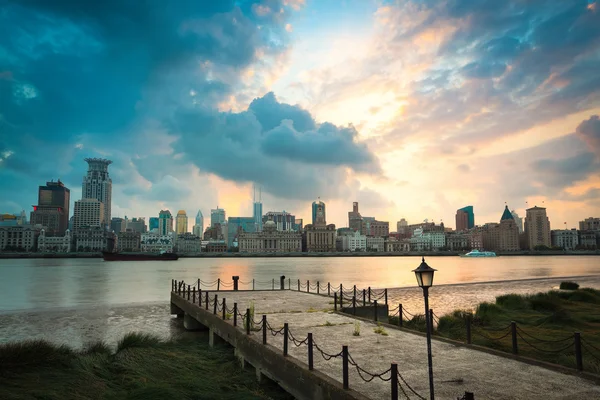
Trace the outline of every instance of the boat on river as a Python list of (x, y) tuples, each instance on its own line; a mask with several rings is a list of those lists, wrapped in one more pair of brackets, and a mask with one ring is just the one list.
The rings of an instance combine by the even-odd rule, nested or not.
[(483, 257), (496, 257), (496, 252), (486, 251), (473, 250), (468, 253), (460, 256), (463, 257), (472, 258)]
[(167, 252), (153, 253), (130, 253), (108, 252), (102, 252), (104, 261), (171, 261), (178, 260), (178, 255), (174, 253)]

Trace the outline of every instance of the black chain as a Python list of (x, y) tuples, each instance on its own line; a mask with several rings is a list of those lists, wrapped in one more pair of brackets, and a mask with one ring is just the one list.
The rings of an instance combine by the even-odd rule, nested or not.
[[(391, 373), (391, 368), (379, 374), (374, 374), (367, 371), (359, 366), (354, 360), (350, 354), (348, 354), (348, 362), (355, 367), (358, 373), (362, 380), (368, 383), (372, 381), (373, 379), (378, 378), (385, 382), (390, 381), (392, 377), (390, 371)], [(383, 378), (383, 376), (389, 374), (391, 375), (387, 378)], [(369, 376), (368, 378), (363, 377), (363, 373)]]
[(480, 332), (476, 329), (473, 329), (473, 332), (482, 337), (488, 340), (494, 341), (498, 341), (503, 339), (507, 337), (507, 336), (511, 334), (511, 333), (510, 329), (507, 333), (500, 337), (496, 338), (494, 338), (485, 334), (485, 333)]
[(556, 350), (552, 350), (542, 349), (534, 345), (528, 341), (523, 337), (519, 331), (517, 331), (517, 334), (523, 341), (525, 343), (536, 350), (540, 351), (540, 352), (556, 354), (557, 353), (561, 353), (568, 349), (574, 345), (574, 343), (570, 343), (565, 347), (561, 349)]
[(322, 357), (327, 361), (328, 361), (333, 358), (335, 358), (342, 357), (343, 351), (341, 351), (335, 355), (329, 354), (324, 351), (314, 342), (313, 343), (314, 347), (318, 350)]
[(303, 340), (301, 341), (296, 339), (290, 330), (288, 328), (288, 335), (291, 340), (296, 347), (300, 347), (301, 345), (309, 343), (308, 342), (308, 336)]
[(550, 340), (538, 338), (528, 333), (519, 327), (517, 325), (517, 330), (521, 333), (537, 341), (544, 343), (559, 343), (564, 342), (568, 340), (573, 340), (573, 335), (570, 336), (562, 339), (556, 340)]
[[(415, 391), (406, 381), (400, 373), (401, 372), (398, 372), (398, 376), (402, 382), (406, 385), (409, 390), (420, 399), (422, 400), (426, 400), (425, 397), (422, 396)], [(406, 391), (405, 393), (403, 389), (402, 392), (406, 395)], [(409, 398), (408, 397), (408, 396), (405, 397)]]

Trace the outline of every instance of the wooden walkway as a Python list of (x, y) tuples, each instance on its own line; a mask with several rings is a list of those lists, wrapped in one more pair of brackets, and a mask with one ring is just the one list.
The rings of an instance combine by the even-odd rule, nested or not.
[[(247, 308), (254, 308), (254, 330), (250, 331), (249, 339), (261, 345), (264, 339), (261, 327), (262, 315), (266, 316), (268, 327), (266, 338), (270, 348), (279, 349), (282, 358), (286, 346), (289, 359), (297, 359), (297, 364), (308, 370), (309, 349), (307, 337), (310, 332), (314, 341), (313, 360), (315, 373), (325, 375), (343, 388), (343, 362), (342, 346), (347, 346), (349, 355), (348, 384), (351, 392), (370, 399), (392, 399), (393, 380), (389, 370), (393, 362), (398, 366), (398, 397), (412, 399), (429, 398), (429, 387), (425, 337), (388, 326), (382, 329), (375, 323), (333, 311), (332, 297), (287, 290), (270, 291), (234, 291), (202, 292), (202, 302), (173, 293), (171, 298), (179, 312), (192, 313), (210, 327), (212, 320), (234, 325), (233, 305), (237, 304), (236, 329), (245, 334), (244, 317)], [(476, 399), (576, 399), (600, 398), (600, 386), (590, 381), (571, 374), (566, 374), (448, 342), (434, 339), (432, 344), (435, 393), (437, 399), (454, 399), (462, 397), (467, 392), (473, 392)], [(284, 345), (284, 323), (288, 324), (288, 345)], [(226, 309), (224, 321), (222, 307), (224, 299)], [(206, 311), (206, 294), (211, 302)], [(217, 312), (215, 316), (214, 301), (217, 295)]]

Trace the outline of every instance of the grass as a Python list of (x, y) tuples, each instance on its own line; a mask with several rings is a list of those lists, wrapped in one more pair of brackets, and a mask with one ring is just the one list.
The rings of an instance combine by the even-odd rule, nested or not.
[(374, 328), (374, 333), (379, 334), (383, 336), (388, 336), (388, 332), (385, 329), (381, 324), (382, 323), (378, 323), (378, 326)]
[(105, 344), (100, 342), (89, 345), (79, 352), (64, 346), (57, 346), (44, 341), (28, 341), (0, 345), (0, 399), (6, 400), (37, 399), (142, 399), (147, 400), (168, 399), (289, 399), (293, 398), (269, 380), (258, 385), (254, 372), (241, 369), (230, 348), (223, 346), (210, 348), (207, 340), (192, 340), (164, 341), (145, 334), (129, 334), (119, 341), (117, 348), (114, 352)]
[(353, 336), (360, 336), (360, 323), (361, 322), (357, 321), (354, 323), (354, 327)]
[[(511, 321), (516, 321), (521, 336), (517, 338), (519, 354), (527, 357), (534, 358), (575, 368), (576, 364), (574, 352), (573, 339), (574, 332), (579, 332), (584, 341), (600, 349), (600, 290), (585, 288), (581, 289), (557, 290), (529, 295), (508, 294), (497, 297), (495, 303), (481, 303), (474, 312), (459, 311), (440, 317), (438, 326), (434, 334), (462, 341), (466, 341), (466, 318), (472, 318), (472, 343), (508, 352), (512, 352), (512, 339), (510, 334), (499, 340), (494, 340), (503, 336), (508, 332)], [(600, 352), (588, 347), (592, 354), (583, 348), (584, 371), (600, 374)], [(424, 331), (424, 319), (422, 324), (418, 321), (407, 321), (404, 325), (411, 323), (418, 329)], [(565, 341), (550, 343), (542, 341), (559, 341), (566, 338)], [(557, 351), (567, 347), (564, 351)]]

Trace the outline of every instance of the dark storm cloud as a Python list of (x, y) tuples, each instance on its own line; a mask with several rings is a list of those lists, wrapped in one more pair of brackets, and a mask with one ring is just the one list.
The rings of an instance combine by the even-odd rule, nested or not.
[(585, 120), (577, 127), (576, 132), (579, 137), (583, 140), (596, 155), (600, 157), (600, 117), (597, 115), (592, 115), (589, 119)]
[(175, 114), (169, 125), (170, 133), (180, 138), (173, 145), (175, 152), (184, 155), (182, 160), (191, 161), (201, 169), (237, 182), (254, 182), (262, 184), (264, 189), (277, 196), (287, 198), (312, 199), (319, 194), (330, 197), (337, 197), (346, 178), (344, 167), (360, 172), (376, 173), (381, 170), (375, 157), (366, 146), (355, 141), (357, 133), (352, 127), (341, 128), (329, 123), (317, 124), (308, 112), (299, 107), (278, 102), (273, 94), (269, 94), (254, 100), (247, 111), (239, 113), (221, 113), (201, 107), (181, 110)]
[(595, 161), (595, 157), (593, 153), (582, 153), (571, 157), (556, 159), (541, 159), (532, 163), (532, 171), (540, 177), (541, 181), (549, 187), (558, 188), (563, 188), (568, 187), (586, 178), (592, 173), (600, 170), (600, 164)]

